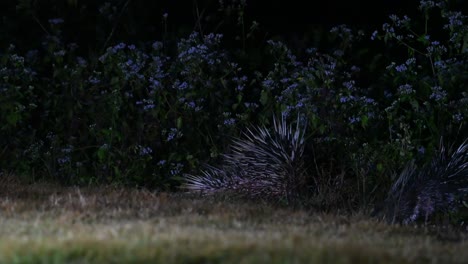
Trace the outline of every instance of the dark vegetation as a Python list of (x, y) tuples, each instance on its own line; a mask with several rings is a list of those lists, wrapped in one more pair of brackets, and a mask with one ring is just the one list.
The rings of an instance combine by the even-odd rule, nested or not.
[[(2, 2), (0, 44), (0, 169), (31, 181), (47, 178), (66, 184), (118, 184), (175, 191), (184, 183), (184, 174), (198, 174), (203, 163), (216, 164), (228, 149), (231, 141), (252, 125), (272, 127), (273, 116), (282, 116), (292, 123), (301, 122), (307, 123), (304, 147), (305, 170), (308, 178), (303, 184), (310, 194), (307, 204), (323, 210), (355, 210), (371, 207), (395, 195), (395, 191), (389, 193), (408, 162), (424, 168), (445, 148), (455, 150), (467, 139), (468, 95), (468, 23), (464, 1), (424, 1), (412, 4), (394, 3), (385, 9), (375, 6), (373, 15), (351, 17), (352, 7), (340, 6), (347, 12), (324, 7), (329, 11), (344, 15), (329, 15), (318, 7), (309, 17), (301, 8), (285, 8), (281, 1), (270, 1), (271, 12), (263, 11), (262, 5), (241, 1), (189, 1), (187, 5), (174, 1), (45, 1), (20, 0)], [(434, 210), (458, 224), (465, 224), (466, 194), (457, 190), (468, 188), (467, 161), (468, 151), (464, 151), (458, 168), (462, 174), (456, 184), (443, 192), (455, 194), (449, 208)], [(408, 204), (416, 205), (421, 198), (430, 203), (433, 199), (414, 194)], [(441, 193), (437, 186), (420, 187), (421, 192)], [(429, 177), (439, 179), (441, 175), (431, 172)], [(445, 160), (433, 166), (448, 166)], [(422, 184), (418, 178), (410, 184)]]

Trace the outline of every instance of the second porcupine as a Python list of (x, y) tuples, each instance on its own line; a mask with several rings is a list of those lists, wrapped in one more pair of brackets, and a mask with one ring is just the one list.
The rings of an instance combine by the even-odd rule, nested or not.
[(444, 148), (442, 143), (438, 154), (433, 158), (431, 162), (419, 169), (414, 165), (414, 161), (410, 162), (393, 185), (383, 205), (379, 208), (374, 210), (374, 215), (379, 215), (385, 218), (390, 222), (397, 222), (405, 224), (413, 223), (419, 220), (423, 220), (426, 224), (432, 215), (440, 213), (454, 212), (464, 206), (463, 202), (468, 198), (468, 140), (466, 140), (454, 151), (448, 151)]
[(199, 175), (186, 175), (186, 182), (185, 187), (190, 190), (211, 193), (222, 191), (232, 191), (239, 194), (254, 197), (267, 197), (280, 200), (293, 201), (301, 195), (305, 186), (305, 178), (303, 157), (304, 149), (304, 138), (307, 126), (298, 118), (295, 127), (288, 125), (284, 116), (280, 120), (273, 119), (273, 130), (271, 131), (264, 126), (247, 129), (243, 136), (234, 140), (231, 145), (231, 153), (223, 155), (223, 163), (219, 166), (209, 166)]

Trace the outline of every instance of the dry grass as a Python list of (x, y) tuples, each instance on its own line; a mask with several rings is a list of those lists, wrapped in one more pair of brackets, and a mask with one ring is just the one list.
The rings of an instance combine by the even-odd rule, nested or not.
[(142, 190), (107, 187), (92, 188), (60, 187), (52, 184), (40, 183), (33, 185), (25, 185), (5, 180), (0, 188), (0, 263), (7, 263), (428, 263), (468, 263), (468, 249), (467, 234), (451, 229), (437, 229), (391, 226), (359, 215), (343, 216), (276, 207), (268, 204), (236, 201), (221, 197), (215, 198), (202, 198), (195, 195), (153, 192)]

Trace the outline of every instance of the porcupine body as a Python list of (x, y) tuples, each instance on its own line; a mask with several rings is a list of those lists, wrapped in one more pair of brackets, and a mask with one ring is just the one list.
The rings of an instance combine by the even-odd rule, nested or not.
[(209, 166), (199, 175), (186, 175), (186, 182), (185, 187), (190, 190), (211, 193), (222, 191), (232, 191), (239, 194), (254, 197), (267, 197), (279, 199), (294, 200), (303, 190), (305, 177), (303, 157), (304, 149), (304, 136), (306, 128), (298, 119), (295, 127), (288, 125), (284, 117), (280, 120), (274, 119), (272, 132), (264, 126), (247, 129), (240, 138), (233, 140), (230, 154), (224, 154), (221, 166)]
[(422, 220), (426, 223), (434, 215), (438, 213), (444, 213), (457, 211), (461, 207), (468, 197), (468, 141), (464, 141), (455, 151), (448, 151), (441, 145), (438, 155), (433, 158), (431, 162), (422, 167), (420, 170), (415, 166), (413, 161), (408, 164), (392, 187), (379, 214), (391, 222), (398, 222), (407, 224)]

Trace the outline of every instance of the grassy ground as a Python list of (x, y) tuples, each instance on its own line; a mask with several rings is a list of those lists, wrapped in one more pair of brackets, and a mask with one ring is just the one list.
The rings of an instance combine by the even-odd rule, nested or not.
[(148, 191), (107, 187), (103, 188), (63, 188), (50, 184), (23, 185), (5, 179), (0, 187), (0, 263), (429, 263), (468, 263), (468, 234), (450, 229), (437, 229), (391, 226), (358, 215), (344, 216), (281, 208), (261, 203), (248, 203), (220, 198), (202, 198), (193, 195), (158, 193)]

